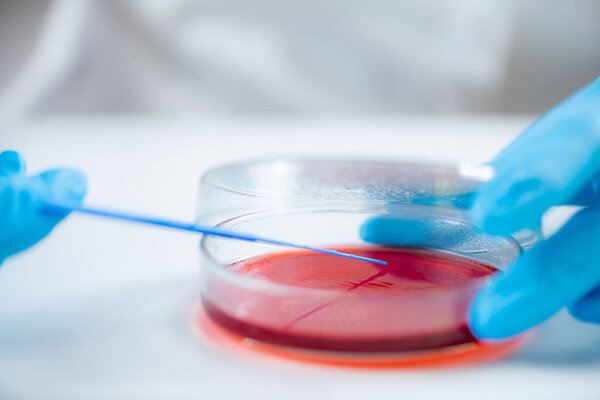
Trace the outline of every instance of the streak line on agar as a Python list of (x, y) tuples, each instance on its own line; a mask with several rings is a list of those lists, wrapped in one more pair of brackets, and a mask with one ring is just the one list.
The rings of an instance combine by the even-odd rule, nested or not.
[[(332, 300), (313, 309), (298, 317), (291, 322), (289, 324), (282, 328), (282, 331), (288, 330), (294, 325), (304, 319), (305, 319), (335, 302), (335, 300)], [(356, 289), (369, 283), (387, 274), (387, 271), (379, 271), (379, 272), (369, 277), (362, 281), (355, 284), (343, 292), (346, 293)]]

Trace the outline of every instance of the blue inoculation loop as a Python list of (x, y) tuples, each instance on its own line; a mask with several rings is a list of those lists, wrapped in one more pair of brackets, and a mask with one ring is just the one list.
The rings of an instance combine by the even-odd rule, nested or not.
[(385, 261), (370, 258), (337, 251), (292, 243), (275, 239), (272, 239), (217, 227), (200, 225), (198, 224), (175, 221), (156, 217), (134, 214), (112, 210), (51, 202), (42, 202), (42, 211), (48, 213), (66, 212), (73, 211), (93, 215), (106, 218), (122, 220), (181, 230), (234, 239), (289, 247), (358, 260), (365, 261), (381, 265), (388, 265)]

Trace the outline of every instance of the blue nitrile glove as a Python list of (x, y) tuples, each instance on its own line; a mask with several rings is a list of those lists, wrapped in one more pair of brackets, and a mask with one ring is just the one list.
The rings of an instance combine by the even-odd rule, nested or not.
[(49, 170), (38, 175), (29, 177), (25, 173), (25, 164), (23, 158), (15, 151), (5, 151), (0, 154), (0, 263), (6, 258), (35, 244), (50, 232), (56, 224), (62, 220), (67, 214), (45, 214), (40, 211), (40, 200), (48, 200), (81, 203), (86, 191), (86, 180), (84, 175), (76, 170), (60, 169)]
[[(577, 214), (556, 234), (526, 253), (510, 268), (496, 277), (491, 284), (479, 292), (472, 303), (468, 317), (473, 333), (480, 338), (505, 338), (519, 333), (543, 321), (566, 306), (574, 316), (584, 321), (600, 323), (600, 78), (550, 111), (530, 127), (490, 163), (495, 169), (495, 176), (490, 182), (482, 186), (471, 209), (471, 215), (489, 234), (508, 235), (525, 228), (539, 228), (542, 214), (553, 205), (571, 204), (588, 206)], [(393, 214), (368, 219), (361, 228), (360, 235), (366, 241), (382, 244), (448, 248), (469, 240), (474, 231), (425, 216), (397, 215)], [(471, 199), (468, 195), (465, 201), (451, 206), (469, 208)], [(430, 202), (439, 203), (437, 197)]]
[(447, 219), (426, 215), (420, 215), (414, 210), (409, 210), (405, 212), (393, 211), (386, 215), (374, 216), (366, 220), (361, 227), (359, 233), (362, 239), (368, 242), (384, 245), (399, 246), (413, 246), (443, 249), (449, 249), (453, 247), (458, 247), (469, 241), (474, 240), (479, 233), (477, 229), (465, 224), (454, 223), (451, 219)]
[(577, 214), (557, 233), (521, 256), (513, 266), (496, 277), (489, 286), (480, 291), (471, 305), (469, 316), (472, 331), (480, 338), (505, 338), (519, 333), (545, 320), (564, 307), (568, 307), (572, 315), (584, 321), (600, 323), (600, 203), (598, 199), (600, 164), (600, 78), (553, 109), (528, 128), (490, 163), (495, 169), (495, 177), (481, 188), (471, 211), (472, 218), (487, 232), (502, 235), (510, 234), (522, 228), (534, 228), (540, 225), (542, 214), (553, 205), (574, 204), (588, 206)]

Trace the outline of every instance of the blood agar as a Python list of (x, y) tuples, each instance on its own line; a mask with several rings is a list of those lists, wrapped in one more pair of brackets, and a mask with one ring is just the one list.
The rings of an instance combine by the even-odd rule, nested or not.
[(474, 289), (471, 284), (495, 273), (495, 268), (462, 256), (439, 250), (393, 247), (346, 246), (336, 250), (387, 261), (387, 266), (304, 251), (292, 251), (266, 254), (241, 260), (224, 267), (231, 273), (288, 287), (325, 292), (327, 296), (301, 296), (280, 301), (275, 296), (265, 296), (253, 291), (228, 292), (227, 297), (238, 306), (235, 312), (212, 302), (210, 297), (202, 297), (205, 311), (216, 323), (238, 335), (273, 344), (316, 350), (355, 352), (388, 352), (429, 350), (468, 343), (476, 341), (465, 324), (465, 312)]

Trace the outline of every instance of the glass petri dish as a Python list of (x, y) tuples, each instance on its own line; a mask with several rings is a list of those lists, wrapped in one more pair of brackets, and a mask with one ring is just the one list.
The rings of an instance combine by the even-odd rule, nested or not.
[[(207, 236), (201, 241), (202, 299), (204, 312), (213, 323), (231, 334), (260, 343), (306, 352), (363, 355), (430, 353), (446, 349), (465, 348), (477, 342), (467, 328), (466, 319), (468, 305), (473, 295), (497, 271), (506, 268), (523, 250), (537, 240), (537, 232), (522, 232), (513, 238), (486, 235), (468, 217), (468, 210), (478, 187), (489, 171), (465, 165), (437, 165), (424, 163), (341, 160), (273, 159), (236, 164), (211, 170), (201, 180), (198, 220), (227, 228), (298, 243), (344, 251), (389, 261), (387, 268), (372, 263), (290, 250), (279, 247)], [(414, 236), (407, 242), (387, 244), (364, 240), (364, 224), (378, 218), (399, 220), (405, 230), (426, 225), (426, 234)]]

